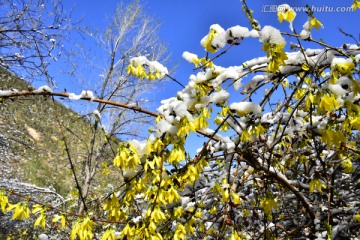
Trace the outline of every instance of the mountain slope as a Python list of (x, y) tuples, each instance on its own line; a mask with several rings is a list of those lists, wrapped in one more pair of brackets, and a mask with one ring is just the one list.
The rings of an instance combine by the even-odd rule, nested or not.
[[(65, 151), (63, 137), (66, 139), (72, 158), (77, 169), (77, 173), (81, 175), (81, 164), (88, 155), (89, 143), (88, 139), (93, 138), (93, 130), (90, 119), (84, 117), (49, 97), (37, 96), (21, 97), (13, 99), (0, 99), (0, 166), (3, 170), (0, 173), (0, 178), (5, 179), (16, 179), (36, 185), (40, 187), (52, 187), (63, 196), (69, 193), (74, 186), (74, 183), (68, 157)], [(26, 90), (31, 85), (26, 82), (14, 76), (3, 70), (0, 70), (0, 90), (14, 89), (21, 90)], [(106, 163), (111, 163), (113, 156), (109, 151), (109, 156), (102, 160)], [(103, 138), (102, 134), (98, 134), (97, 138)]]

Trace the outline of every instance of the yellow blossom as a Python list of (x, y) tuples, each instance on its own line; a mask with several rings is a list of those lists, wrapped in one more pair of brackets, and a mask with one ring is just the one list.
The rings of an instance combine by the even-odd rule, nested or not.
[(184, 209), (180, 206), (181, 207), (177, 207), (174, 211), (174, 216), (177, 220), (178, 219), (185, 213)]
[(211, 27), (209, 32), (207, 36), (206, 35), (204, 43), (203, 45), (206, 51), (212, 53), (216, 52), (218, 50), (212, 46), (212, 41), (215, 37), (219, 35), (219, 32), (213, 27)]
[(340, 105), (337, 101), (334, 95), (333, 94), (329, 95), (328, 94), (324, 94), (321, 99), (320, 104), (319, 102), (318, 109), (321, 111), (333, 111), (339, 108), (340, 106)]
[(115, 240), (116, 238), (115, 239), (115, 234), (113, 229), (109, 229), (105, 231), (102, 236), (101, 240)]
[(9, 204), (8, 199), (4, 192), (2, 190), (0, 193), (0, 206), (3, 213), (6, 213), (6, 208), (8, 204)]
[(222, 192), (222, 196), (221, 201), (223, 202), (227, 202), (227, 201), (229, 198), (229, 193), (228, 189), (225, 189), (223, 193)]
[(235, 193), (236, 192), (231, 192), (231, 194), (232, 200), (235, 205), (239, 205), (243, 202), (241, 202), (239, 194)]
[(185, 239), (186, 231), (185, 227), (180, 223), (179, 223), (176, 228), (175, 235), (174, 233), (174, 238), (172, 239), (177, 240), (181, 240)]
[(177, 164), (184, 160), (185, 160), (185, 154), (184, 150), (182, 146), (175, 145), (171, 151), (168, 158), (168, 162), (173, 164)]
[(134, 235), (135, 231), (136, 230), (128, 225), (130, 224), (127, 224), (124, 228), (121, 233), (121, 236), (126, 236), (130, 237)]
[(296, 13), (289, 5), (285, 4), (278, 6), (278, 19), (281, 24), (283, 20), (284, 20), (288, 22), (292, 22), (295, 18), (296, 17)]
[(168, 202), (171, 203), (179, 201), (181, 198), (176, 189), (172, 186), (171, 186), (169, 190), (167, 192)]
[(41, 205), (37, 204), (36, 203), (33, 207), (32, 213), (40, 213), (40, 215), (36, 220), (34, 223), (34, 228), (35, 228), (39, 225), (41, 225), (42, 228), (45, 229), (46, 221), (46, 215), (45, 211)]
[(120, 221), (121, 220), (127, 219), (127, 215), (122, 211), (119, 201), (116, 195), (114, 193), (105, 203), (103, 207), (104, 211), (108, 211), (108, 216), (110, 220)]
[(114, 166), (117, 166), (122, 168), (122, 170), (125, 170), (130, 169), (135, 170), (137, 167), (141, 162), (135, 148), (129, 144), (128, 145), (124, 144), (121, 144), (119, 147), (117, 156), (115, 157), (114, 162)]
[(233, 233), (231, 235), (230, 240), (240, 240), (243, 238), (240, 238), (240, 237), (237, 232), (238, 231), (233, 231)]
[(323, 182), (318, 179), (314, 179), (310, 181), (309, 186), (309, 190), (310, 192), (314, 192), (316, 190), (320, 192), (322, 192), (322, 188), (325, 188), (326, 186)]
[(336, 147), (340, 147), (341, 143), (346, 142), (347, 140), (344, 134), (341, 130), (337, 130), (335, 131), (331, 129), (326, 129), (326, 130), (321, 132), (322, 136), (321, 137), (322, 141), (331, 147), (331, 146), (335, 145)]
[(209, 211), (209, 213), (213, 215), (217, 214), (217, 210), (216, 206), (213, 206)]
[(285, 65), (285, 60), (289, 59), (288, 58), (284, 50), (285, 45), (283, 44), (273, 44), (269, 42), (265, 42), (262, 48), (266, 53), (267, 51), (267, 57), (270, 58), (267, 69), (269, 73), (274, 73), (279, 70), (280, 70), (280, 66)]
[(158, 206), (151, 212), (150, 219), (151, 217), (151, 221), (152, 220), (156, 223), (162, 221), (166, 219), (165, 215)]
[(13, 220), (18, 219), (18, 220), (27, 219), (30, 217), (30, 211), (27, 204), (20, 202), (19, 203), (12, 205), (14, 204), (9, 204), (8, 209), (7, 207), (6, 211), (14, 210), (14, 213), (12, 218)]
[(197, 218), (202, 218), (202, 212), (198, 211), (193, 215)]
[(348, 174), (353, 172), (354, 168), (353, 169), (353, 165), (351, 161), (352, 160), (347, 159), (345, 160), (343, 160), (342, 163), (342, 167), (344, 170), (344, 172)]
[(272, 212), (273, 207), (275, 209), (279, 208), (278, 207), (278, 205), (276, 201), (272, 198), (266, 198), (260, 201), (260, 207), (262, 207), (264, 211), (264, 212), (266, 215), (270, 215)]
[(52, 222), (59, 222), (57, 221), (61, 220), (61, 224), (62, 228), (64, 228), (66, 223), (66, 221), (65, 216), (61, 215), (59, 215), (55, 217), (52, 219)]
[(319, 28), (323, 26), (323, 25), (319, 20), (314, 17), (312, 17), (309, 24), (310, 28), (310, 30), (314, 27), (318, 30)]
[(70, 237), (71, 240), (77, 239), (77, 237), (81, 240), (83, 240), (92, 239), (93, 233), (92, 234), (93, 226), (96, 225), (89, 217), (87, 217), (85, 218), (80, 220), (76, 222), (73, 226), (71, 230)]
[(356, 0), (354, 0), (354, 3), (352, 5), (353, 10), (355, 11), (358, 9), (356, 8), (360, 8), (360, 1)]

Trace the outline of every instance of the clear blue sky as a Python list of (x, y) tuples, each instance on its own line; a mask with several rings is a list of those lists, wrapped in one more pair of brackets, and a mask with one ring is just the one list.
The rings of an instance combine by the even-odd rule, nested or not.
[[(216, 23), (220, 24), (225, 29), (232, 26), (239, 25), (249, 27), (248, 21), (242, 12), (241, 7), (241, 2), (238, 0), (226, 0), (222, 1), (214, 0), (184, 0), (180, 1), (166, 0), (148, 0), (143, 2), (145, 11), (151, 16), (162, 23), (160, 31), (161, 39), (167, 43), (172, 54), (172, 62), (179, 65), (174, 76), (181, 82), (186, 84), (189, 76), (192, 72), (192, 65), (183, 60), (181, 56), (184, 51), (194, 52), (200, 56), (205, 53), (199, 43), (202, 37), (207, 34), (210, 25)], [(338, 26), (358, 37), (360, 31), (356, 24), (360, 19), (360, 10), (353, 12), (326, 12), (326, 7), (331, 8), (336, 11), (336, 7), (348, 7), (352, 5), (353, 0), (341, 1), (315, 0), (317, 1), (286, 1), (291, 6), (304, 6), (307, 2), (311, 7), (315, 7), (322, 12), (316, 12), (315, 16), (324, 23), (325, 27), (317, 31), (313, 31), (313, 37), (317, 39), (323, 38), (327, 43), (339, 46), (344, 42), (352, 40), (339, 35)], [(65, 6), (74, 6), (73, 17), (83, 17), (83, 24), (102, 30), (106, 25), (106, 16), (111, 16), (118, 3), (122, 1), (116, 0), (108, 0), (104, 1), (92, 0), (64, 0)], [(239, 65), (244, 61), (256, 56), (262, 55), (261, 46), (255, 39), (249, 39), (216, 62), (219, 65), (227, 66), (232, 65)], [(280, 24), (277, 19), (273, 6), (284, 3), (284, 1), (275, 1), (262, 0), (258, 1), (248, 1), (249, 7), (254, 10), (254, 15), (256, 19), (260, 21), (261, 25), (271, 25), (285, 31), (289, 31), (287, 23)], [(294, 24), (299, 33), (307, 17), (304, 12), (299, 12)], [(173, 96), (178, 89), (175, 84), (170, 84), (165, 94), (161, 98)], [(121, 2), (129, 2), (127, 0)]]
[[(162, 23), (160, 34), (161, 39), (167, 43), (172, 55), (172, 63), (179, 65), (173, 76), (185, 85), (188, 81), (189, 75), (193, 73), (193, 65), (185, 61), (181, 56), (184, 51), (190, 51), (202, 57), (206, 53), (200, 44), (200, 40), (209, 32), (209, 26), (216, 23), (221, 25), (225, 29), (237, 25), (245, 26), (250, 28), (248, 21), (241, 9), (241, 2), (237, 0), (183, 0), (179, 1), (167, 0), (143, 0), (145, 12)], [(319, 30), (313, 30), (312, 34), (315, 39), (323, 39), (330, 45), (339, 46), (346, 42), (355, 43), (350, 39), (341, 35), (338, 29), (339, 26), (359, 39), (360, 30), (357, 25), (360, 19), (360, 9), (356, 12), (336, 12), (337, 7), (350, 7), (353, 0), (339, 1), (317, 0), (315, 1), (286, 1), (291, 6), (304, 7), (306, 3), (315, 8), (315, 16), (324, 24), (324, 28)], [(64, 0), (65, 6), (74, 6), (73, 17), (83, 17), (83, 23), (101, 31), (106, 27), (106, 16), (110, 17), (120, 0), (108, 0), (104, 1), (94, 0)], [(226, 66), (239, 65), (243, 62), (252, 58), (265, 55), (261, 49), (261, 45), (258, 40), (249, 38), (244, 41), (241, 45), (234, 48), (227, 54), (216, 61), (217, 65)], [(283, 31), (290, 32), (288, 22), (280, 24), (273, 6), (285, 3), (284, 1), (276, 1), (260, 0), (258, 1), (248, 1), (249, 6), (254, 12), (254, 16), (262, 26), (271, 25)], [(180, 87), (172, 82), (167, 82), (161, 87), (162, 90), (153, 95), (157, 104), (163, 99), (175, 96)], [(305, 12), (298, 12), (294, 24), (296, 30), (300, 32), (304, 23), (307, 19)], [(295, 39), (286, 38), (287, 42), (295, 41)]]

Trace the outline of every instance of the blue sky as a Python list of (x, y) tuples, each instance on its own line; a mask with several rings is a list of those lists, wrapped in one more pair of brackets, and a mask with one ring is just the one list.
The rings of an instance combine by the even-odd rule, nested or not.
[[(216, 23), (220, 24), (225, 29), (237, 25), (249, 27), (248, 21), (242, 12), (241, 7), (241, 2), (238, 0), (227, 0), (223, 1), (213, 0), (199, 0), (195, 1), (191, 0), (174, 1), (168, 0), (146, 0), (143, 5), (146, 12), (155, 19), (162, 23), (160, 34), (161, 39), (167, 43), (172, 55), (172, 63), (179, 65), (174, 77), (186, 85), (189, 76), (192, 72), (192, 65), (183, 60), (181, 56), (184, 51), (189, 51), (197, 54), (203, 56), (205, 52), (199, 43), (202, 37), (207, 34), (210, 25)], [(338, 46), (351, 39), (339, 35), (338, 26), (358, 37), (360, 32), (356, 26), (355, 21), (359, 21), (360, 9), (356, 12), (315, 12), (315, 16), (324, 23), (325, 27), (312, 33), (315, 39), (324, 39), (327, 43)], [(83, 17), (83, 24), (87, 25), (100, 31), (106, 27), (106, 16), (110, 17), (120, 0), (108, 0), (99, 2), (98, 0), (65, 0), (65, 7), (74, 6), (73, 17)], [(231, 50), (232, 51), (215, 63), (222, 66), (239, 65), (244, 61), (263, 54), (260, 43), (255, 38), (249, 41), (245, 41), (239, 46)], [(283, 31), (289, 31), (287, 23), (279, 24), (276, 14), (273, 10), (276, 5), (284, 3), (284, 1), (275, 1), (261, 0), (259, 1), (248, 1), (249, 7), (254, 10), (254, 17), (263, 25), (271, 25), (278, 28)], [(335, 1), (318, 0), (314, 1), (288, 1), (287, 3), (292, 6), (303, 6), (307, 3), (312, 7), (321, 10), (332, 7), (336, 11), (336, 7), (348, 7), (352, 5), (352, 0), (342, 1)], [(174, 83), (166, 83), (167, 91), (162, 91), (161, 98), (166, 98), (174, 95), (179, 88)], [(299, 12), (294, 22), (295, 27), (300, 33), (303, 23), (308, 19), (304, 12)], [(128, 0), (122, 2), (128, 2)]]
[[(185, 50), (198, 54), (200, 58), (206, 54), (199, 41), (208, 33), (210, 25), (217, 23), (225, 29), (237, 25), (245, 26), (250, 28), (249, 23), (241, 9), (241, 2), (237, 0), (184, 0), (180, 1), (164, 0), (147, 0), (144, 4), (144, 9), (148, 14), (161, 23), (160, 34), (161, 39), (166, 42), (172, 55), (172, 64), (178, 64), (177, 70), (172, 76), (184, 84), (186, 84), (194, 66), (180, 57)], [(341, 1), (315, 0), (317, 1), (286, 1), (291, 6), (303, 7), (307, 3), (316, 10), (315, 15), (324, 25), (323, 29), (311, 31), (314, 39), (324, 39), (326, 43), (335, 46), (340, 46), (346, 42), (355, 43), (351, 39), (341, 35), (338, 29), (339, 26), (359, 39), (360, 31), (356, 24), (360, 19), (360, 9), (356, 12), (335, 12), (337, 7), (350, 7), (353, 0)], [(110, 17), (120, 0), (108, 0), (104, 1), (94, 0), (64, 0), (66, 7), (74, 6), (73, 16), (85, 19), (81, 23), (102, 31), (106, 26), (106, 16)], [(248, 38), (241, 45), (236, 47), (215, 62), (217, 65), (226, 66), (238, 65), (247, 60), (263, 55), (260, 42), (256, 39)], [(248, 1), (248, 5), (254, 12), (254, 17), (260, 22), (261, 26), (271, 25), (283, 31), (291, 32), (287, 22), (280, 24), (274, 11), (274, 6), (285, 3), (282, 1), (275, 1), (261, 0), (259, 1)], [(182, 89), (176, 84), (168, 80), (160, 87), (160, 91), (148, 96), (154, 98), (155, 102), (154, 110), (161, 100), (175, 96), (177, 91)], [(296, 30), (300, 32), (304, 23), (307, 19), (305, 12), (298, 12), (294, 24)], [(289, 42), (296, 39), (286, 38), (289, 47)]]

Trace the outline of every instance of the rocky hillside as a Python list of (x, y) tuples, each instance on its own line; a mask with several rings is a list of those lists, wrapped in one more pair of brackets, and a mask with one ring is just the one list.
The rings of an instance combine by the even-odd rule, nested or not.
[[(64, 133), (69, 146), (72, 157), (79, 172), (82, 166), (78, 166), (88, 155), (87, 151), (89, 142), (85, 140), (92, 138), (92, 128), (90, 120), (82, 116), (49, 97), (35, 96), (12, 99), (0, 99), (0, 169), (0, 179), (16, 179), (20, 181), (33, 184), (40, 187), (50, 187), (56, 190), (56, 192), (64, 196), (70, 192), (73, 188), (74, 184), (69, 162), (67, 157), (62, 139)], [(0, 90), (10, 89), (25, 90), (32, 86), (25, 81), (13, 76), (6, 71), (0, 70)], [(113, 157), (111, 153), (108, 159), (104, 159), (104, 163), (111, 163)]]
[[(112, 167), (112, 162), (117, 150), (118, 140), (113, 138), (109, 141), (105, 140), (105, 133), (99, 130), (94, 133), (94, 116), (89, 115), (83, 116), (68, 108), (51, 97), (37, 96), (28, 96), (9, 99), (0, 98), (0, 190), (4, 187), (12, 189), (15, 194), (11, 194), (9, 199), (13, 202), (24, 201), (29, 197), (38, 202), (55, 204), (59, 201), (63, 203), (69, 201), (75, 203), (78, 195), (69, 159), (70, 155), (80, 185), (84, 184), (84, 164), (91, 154), (101, 156), (96, 164), (96, 173), (90, 189), (89, 199), (95, 199), (110, 189), (112, 182), (121, 180), (121, 176), (118, 170)], [(11, 213), (3, 214), (0, 210), (0, 239), (6, 239), (10, 236), (15, 239), (31, 239), (38, 234), (37, 230), (32, 228), (33, 224), (33, 219), (24, 222), (11, 220)], [(16, 89), (20, 91), (32, 88), (30, 84), (0, 69), (0, 90)], [(65, 142), (64, 138), (69, 149), (65, 149)], [(21, 235), (26, 230), (26, 237)]]

